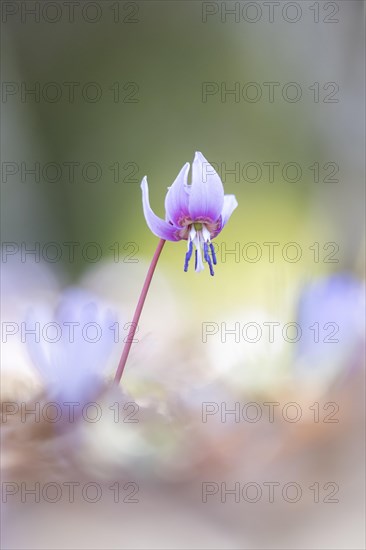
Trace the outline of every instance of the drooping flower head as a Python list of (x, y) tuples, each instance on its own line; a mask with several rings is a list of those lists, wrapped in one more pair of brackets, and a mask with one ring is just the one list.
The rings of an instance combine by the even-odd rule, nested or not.
[(147, 180), (146, 175), (141, 183), (144, 214), (150, 230), (161, 239), (172, 241), (188, 240), (188, 251), (185, 258), (184, 271), (188, 271), (188, 265), (195, 245), (195, 269), (198, 273), (204, 269), (203, 261), (207, 262), (211, 275), (214, 275), (213, 266), (216, 262), (216, 256), (211, 240), (220, 233), (238, 204), (234, 195), (224, 195), (224, 188), (219, 176), (201, 153), (196, 152), (192, 167), (192, 179), (191, 184), (188, 183), (189, 163), (185, 164), (172, 185), (168, 190), (165, 200), (166, 216), (164, 220), (158, 217), (152, 210), (150, 206)]

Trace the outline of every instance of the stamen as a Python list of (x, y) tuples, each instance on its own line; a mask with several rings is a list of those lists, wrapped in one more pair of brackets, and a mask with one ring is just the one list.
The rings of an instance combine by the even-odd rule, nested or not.
[(195, 270), (197, 270), (198, 260), (198, 252), (196, 248), (195, 253)]
[(205, 242), (203, 246), (204, 250), (204, 258), (207, 263), (210, 261), (208, 249), (208, 244)]
[(206, 243), (204, 243), (204, 257), (209, 266), (211, 276), (214, 276), (214, 272), (211, 259), (209, 255), (208, 248), (208, 244)]
[(214, 246), (211, 242), (210, 244), (210, 247), (213, 263), (215, 266), (217, 263), (217, 262)]
[(188, 269), (188, 265), (192, 255), (193, 251), (193, 243), (191, 240), (189, 243), (189, 247), (188, 251), (185, 256), (184, 270), (186, 273)]

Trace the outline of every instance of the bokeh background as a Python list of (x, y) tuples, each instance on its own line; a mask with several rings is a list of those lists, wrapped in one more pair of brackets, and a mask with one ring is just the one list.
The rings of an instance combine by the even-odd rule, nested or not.
[[(363, 416), (364, 138), (364, 2), (358, 1), (276, 3), (271, 23), (268, 2), (231, 2), (168, 1), (109, 2), (75, 2), (73, 19), (64, 2), (2, 2), (2, 241), (19, 247), (19, 253), (2, 255), (4, 320), (19, 322), (29, 305), (56, 303), (63, 288), (71, 285), (85, 288), (119, 311), (122, 320), (130, 321), (157, 238), (147, 228), (142, 211), (140, 181), (147, 174), (152, 208), (163, 218), (165, 194), (181, 167), (199, 151), (218, 168), (226, 193), (235, 194), (240, 205), (217, 240), (218, 262), (215, 275), (182, 271), (186, 243), (166, 243), (141, 320), (141, 340), (132, 351), (122, 388), (155, 413), (141, 418), (139, 442), (121, 426), (98, 425), (77, 453), (77, 475), (84, 479), (138, 479), (142, 501), (132, 509), (61, 505), (57, 513), (48, 503), (35, 506), (18, 503), (7, 508), (6, 548), (363, 548)], [(316, 424), (308, 419), (299, 424), (201, 423), (201, 402), (267, 402), (299, 402), (306, 411), (313, 402), (337, 402), (339, 424)], [(201, 481), (228, 481), (296, 481), (303, 486), (333, 482), (341, 487), (338, 504), (331, 504), (302, 501), (291, 505), (283, 501), (248, 503), (201, 502)], [(212, 336), (202, 342), (202, 323), (262, 323), (266, 321), (316, 323), (336, 322), (342, 328), (338, 345), (301, 348), (278, 338), (270, 345), (265, 337), (255, 344)], [(42, 461), (45, 451), (27, 424), (6, 427), (7, 480), (63, 479), (52, 437), (47, 439), (47, 467)], [(3, 345), (3, 400), (33, 400), (42, 386), (21, 342), (14, 339)], [(53, 242), (63, 253), (56, 263), (46, 257), (22, 259), (21, 250)], [(263, 95), (257, 102), (219, 93), (238, 85), (241, 92), (248, 82), (258, 83)], [(303, 94), (297, 103), (283, 98), (282, 89), (288, 82), (297, 83)], [(282, 168), (289, 162), (301, 166), (301, 178), (295, 182), (283, 177)], [(296, 263), (282, 256), (284, 246), (295, 241), (303, 254)], [(87, 243), (96, 243), (102, 252), (94, 263), (80, 253)], [(247, 243), (257, 243), (263, 256), (255, 263), (245, 253)], [(106, 372), (111, 377), (122, 348), (119, 342)], [(41, 167), (39, 181), (23, 170), (37, 164)], [(212, 83), (219, 92), (203, 98), (204, 83)], [(102, 97), (92, 102), (95, 86), (81, 93), (87, 83), (96, 83)], [(264, 242), (279, 242), (271, 262)], [(269, 102), (267, 82), (277, 82), (274, 100)], [(269, 182), (267, 162), (277, 162), (274, 180)], [(263, 175), (255, 180), (248, 163), (259, 165)], [(72, 262), (65, 243), (78, 243)], [(39, 86), (39, 96), (24, 95), (24, 89)], [(75, 97), (71, 100), (67, 83), (74, 83)], [(39, 17), (26, 12), (38, 3)], [(105, 442), (105, 456), (101, 453), (95, 440)], [(75, 163), (75, 178), (69, 176), (69, 163)], [(49, 101), (55, 89), (61, 89), (61, 96)], [(74, 535), (62, 527), (70, 520)], [(314, 163), (319, 167), (319, 178), (314, 177)], [(237, 166), (237, 177), (227, 172)], [(62, 168), (56, 179), (54, 165)], [(225, 248), (239, 253), (225, 255)]]

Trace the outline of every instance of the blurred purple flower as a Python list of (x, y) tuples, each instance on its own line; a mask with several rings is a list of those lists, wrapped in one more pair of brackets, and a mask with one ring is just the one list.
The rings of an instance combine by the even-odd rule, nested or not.
[[(114, 342), (114, 333), (111, 327), (116, 320), (110, 310), (101, 311), (93, 298), (86, 292), (76, 289), (69, 289), (63, 295), (50, 324), (50, 313), (43, 310), (29, 311), (26, 324), (29, 328), (34, 327), (37, 322), (41, 328), (39, 341), (31, 337), (27, 338), (27, 345), (32, 361), (39, 372), (44, 382), (48, 396), (53, 398), (61, 404), (71, 402), (83, 404), (97, 395), (103, 384), (103, 372)], [(47, 323), (55, 327), (56, 337), (45, 337), (43, 329)]]
[(188, 240), (188, 251), (185, 258), (184, 271), (188, 271), (188, 265), (195, 245), (195, 270), (198, 272), (204, 270), (203, 259), (208, 263), (211, 275), (214, 275), (213, 266), (216, 262), (215, 252), (211, 240), (220, 233), (238, 204), (234, 195), (224, 195), (224, 190), (220, 177), (200, 152), (196, 152), (192, 167), (192, 184), (188, 184), (189, 163), (185, 164), (167, 193), (165, 201), (166, 217), (165, 221), (154, 214), (150, 206), (147, 180), (146, 175), (141, 183), (144, 214), (150, 230), (161, 239), (172, 241)]
[(323, 369), (331, 374), (344, 363), (352, 359), (362, 343), (364, 338), (364, 326), (365, 288), (363, 283), (347, 273), (338, 273), (310, 284), (305, 288), (300, 299), (298, 310), (298, 323), (303, 331), (297, 346), (297, 358), (306, 370), (315, 371)]

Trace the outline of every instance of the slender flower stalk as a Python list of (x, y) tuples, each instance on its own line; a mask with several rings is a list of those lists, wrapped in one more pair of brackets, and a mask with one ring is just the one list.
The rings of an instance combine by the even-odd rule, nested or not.
[(149, 288), (159, 258), (164, 245), (166, 241), (164, 239), (160, 239), (147, 274), (141, 293), (135, 312), (127, 338), (117, 370), (114, 381), (115, 384), (119, 384), (121, 379), (134, 337)]

